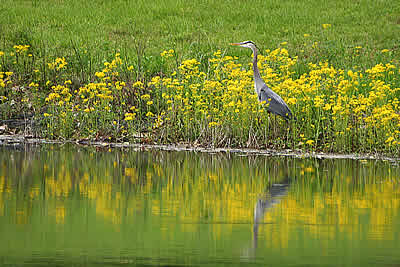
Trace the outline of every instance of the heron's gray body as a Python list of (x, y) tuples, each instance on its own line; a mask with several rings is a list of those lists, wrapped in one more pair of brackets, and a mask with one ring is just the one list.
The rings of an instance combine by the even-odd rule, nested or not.
[(250, 48), (253, 52), (253, 70), (255, 90), (258, 96), (258, 100), (263, 103), (264, 101), (267, 106), (267, 110), (272, 113), (282, 116), (284, 119), (289, 120), (293, 116), (291, 111), (283, 99), (271, 89), (267, 86), (261, 77), (257, 64), (258, 52), (257, 48), (253, 42), (249, 41), (234, 44), (244, 47)]
[(281, 116), (288, 120), (292, 115), (291, 111), (282, 98), (272, 90), (266, 85), (265, 85), (259, 90), (258, 95), (258, 100), (263, 103), (264, 101), (268, 104), (267, 109), (269, 111), (273, 113)]

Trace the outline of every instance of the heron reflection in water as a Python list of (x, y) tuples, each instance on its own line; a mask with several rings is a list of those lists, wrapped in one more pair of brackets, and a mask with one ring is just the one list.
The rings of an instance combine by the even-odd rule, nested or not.
[(257, 248), (259, 227), (264, 224), (263, 221), (265, 214), (269, 211), (276, 205), (280, 203), (283, 198), (287, 196), (290, 184), (291, 179), (286, 175), (281, 183), (277, 183), (271, 184), (268, 188), (267, 192), (259, 198), (258, 197), (254, 210), (253, 238), (253, 243), (251, 247), (246, 249), (244, 255), (241, 256), (248, 259), (254, 257), (255, 251)]
[(258, 233), (258, 229), (260, 224), (265, 216), (266, 212), (272, 208), (275, 205), (281, 202), (281, 199), (286, 196), (287, 196), (289, 187), (289, 178), (285, 176), (285, 179), (280, 183), (270, 185), (268, 193), (264, 197), (257, 200), (254, 212), (253, 238), (253, 247), (257, 249)]

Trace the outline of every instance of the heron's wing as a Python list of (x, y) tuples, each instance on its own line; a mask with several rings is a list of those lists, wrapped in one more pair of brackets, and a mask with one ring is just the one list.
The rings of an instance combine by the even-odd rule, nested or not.
[(288, 120), (292, 116), (292, 112), (282, 98), (268, 87), (269, 86), (265, 85), (258, 91), (258, 98), (260, 102), (264, 102), (268, 105), (267, 110), (283, 117)]

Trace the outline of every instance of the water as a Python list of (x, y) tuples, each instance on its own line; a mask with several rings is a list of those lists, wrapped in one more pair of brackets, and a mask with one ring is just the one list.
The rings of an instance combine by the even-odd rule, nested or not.
[(114, 150), (68, 146), (39, 146), (19, 150), (0, 147), (0, 265), (7, 266), (196, 266), (204, 265), (213, 266), (392, 266), (400, 265), (400, 168), (392, 163), (379, 161), (328, 160), (281, 158), (232, 154), (206, 154), (190, 152), (142, 152), (127, 150)]

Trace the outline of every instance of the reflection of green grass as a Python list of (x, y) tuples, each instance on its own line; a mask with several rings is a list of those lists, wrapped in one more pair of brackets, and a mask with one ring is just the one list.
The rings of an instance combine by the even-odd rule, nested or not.
[[(281, 256), (289, 264), (295, 262), (332, 263), (331, 259), (322, 256), (327, 248), (347, 255), (341, 259), (353, 263), (364, 261), (358, 256), (368, 252), (372, 256), (377, 255), (377, 246), (391, 250), (399, 247), (398, 228), (400, 202), (397, 185), (399, 168), (384, 162), (369, 161), (364, 163), (350, 160), (322, 160), (269, 158), (257, 156), (241, 157), (230, 154), (209, 155), (183, 152), (178, 153), (118, 151), (97, 151), (93, 148), (83, 148), (78, 152), (72, 147), (47, 146), (45, 150), (35, 149), (23, 153), (0, 150), (0, 233), (2, 240), (0, 247), (0, 258), (13, 263), (31, 259), (33, 255), (56, 258), (64, 258), (66, 262), (92, 262), (137, 260), (149, 263), (203, 263), (205, 257), (211, 262), (219, 259), (238, 260), (241, 254), (252, 246), (254, 206), (257, 200), (267, 195), (269, 183), (282, 183), (287, 175), (291, 183), (287, 196), (283, 196), (265, 215), (263, 222), (259, 227), (258, 249), (260, 260), (268, 262), (279, 262)], [(363, 253), (346, 254), (349, 247)], [(374, 242), (364, 242), (373, 238)], [(320, 256), (311, 258), (316, 253)], [(305, 260), (304, 255), (311, 256)]]

